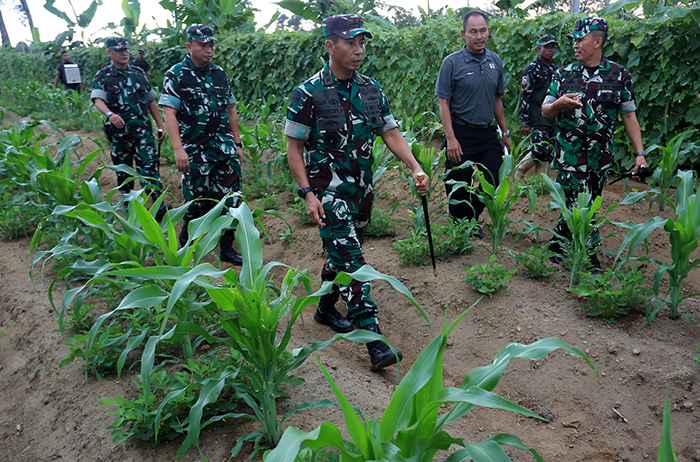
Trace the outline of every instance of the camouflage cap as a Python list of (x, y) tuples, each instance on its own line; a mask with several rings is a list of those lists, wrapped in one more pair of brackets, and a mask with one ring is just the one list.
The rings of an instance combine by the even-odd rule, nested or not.
[(138, 49), (137, 52), (139, 54), (144, 54), (144, 50), (142, 49)]
[(556, 38), (552, 35), (547, 34), (539, 38), (536, 42), (537, 46), (544, 46), (550, 43), (557, 43), (557, 42)]
[(368, 38), (372, 38), (372, 34), (363, 28), (363, 17), (357, 14), (345, 14), (341, 15), (335, 15), (324, 19), (322, 23), (324, 36), (336, 35), (344, 39), (349, 39), (361, 34), (365, 34)]
[(125, 39), (120, 37), (114, 37), (106, 39), (105, 43), (107, 48), (115, 51), (124, 50), (128, 50), (129, 47)]
[(209, 27), (201, 24), (197, 24), (189, 27), (187, 30), (188, 39), (189, 38), (201, 43), (207, 43), (213, 41), (217, 41), (217, 39), (213, 36), (214, 34), (213, 30)]
[(568, 38), (579, 39), (594, 31), (608, 32), (608, 27), (607, 22), (604, 18), (598, 17), (587, 17), (583, 18), (577, 19), (574, 26), (574, 32), (568, 34)]

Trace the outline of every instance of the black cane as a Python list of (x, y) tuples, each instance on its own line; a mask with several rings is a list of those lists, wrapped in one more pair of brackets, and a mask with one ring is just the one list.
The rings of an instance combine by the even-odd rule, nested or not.
[[(423, 208), (427, 234), (429, 245), (434, 275), (437, 279), (437, 274), (435, 256), (433, 243), (431, 229), (429, 213), (427, 200), (426, 196), (422, 194), (421, 196), (422, 206)], [(419, 182), (421, 182), (425, 174), (421, 172), (416, 175)]]

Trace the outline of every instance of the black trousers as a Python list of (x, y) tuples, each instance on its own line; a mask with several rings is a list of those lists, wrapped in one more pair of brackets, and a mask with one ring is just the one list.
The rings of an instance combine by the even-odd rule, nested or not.
[[(453, 130), (462, 150), (462, 158), (457, 162), (446, 159), (446, 169), (449, 173), (446, 179), (446, 191), (449, 202), (448, 208), (449, 214), (453, 220), (477, 218), (483, 211), (485, 207), (476, 194), (469, 192), (466, 188), (448, 184), (449, 179), (472, 184), (473, 168), (455, 169), (465, 162), (469, 161), (480, 164), (479, 169), (484, 172), (486, 179), (496, 187), (499, 183), (498, 178), (498, 172), (503, 162), (503, 154), (501, 145), (497, 135), (495, 126), (484, 128), (475, 128), (453, 123)], [(442, 146), (446, 149), (446, 139)]]

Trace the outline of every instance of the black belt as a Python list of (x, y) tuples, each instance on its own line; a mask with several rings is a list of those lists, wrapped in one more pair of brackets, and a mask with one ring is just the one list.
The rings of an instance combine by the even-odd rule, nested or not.
[(492, 125), (491, 123), (479, 125), (480, 124), (473, 124), (465, 121), (457, 117), (452, 116), (454, 117), (452, 119), (455, 124), (468, 127), (469, 128), (482, 129), (486, 129), (491, 127)]

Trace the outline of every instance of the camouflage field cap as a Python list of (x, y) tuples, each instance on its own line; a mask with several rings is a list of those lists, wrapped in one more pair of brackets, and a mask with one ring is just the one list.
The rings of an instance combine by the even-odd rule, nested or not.
[(548, 34), (539, 38), (536, 42), (537, 46), (544, 46), (550, 43), (557, 43), (557, 41), (554, 36)]
[(361, 34), (365, 34), (368, 38), (372, 38), (372, 34), (363, 28), (363, 17), (357, 14), (345, 14), (341, 15), (337, 15), (326, 18), (322, 21), (324, 36), (327, 37), (331, 35), (336, 35), (344, 39), (349, 39)]
[(596, 17), (587, 17), (578, 19), (577, 19), (574, 26), (574, 32), (568, 34), (568, 38), (579, 39), (594, 31), (608, 32), (608, 27), (607, 22), (604, 18)]
[(115, 51), (124, 50), (128, 50), (129, 46), (124, 38), (116, 37), (106, 39), (105, 43), (107, 48)]
[(144, 50), (142, 49), (140, 49), (136, 51), (138, 52), (136, 53), (140, 54), (144, 54)]
[(189, 38), (201, 43), (206, 43), (218, 40), (214, 37), (214, 33), (212, 29), (205, 25), (199, 24), (191, 26), (187, 29), (188, 38)]

